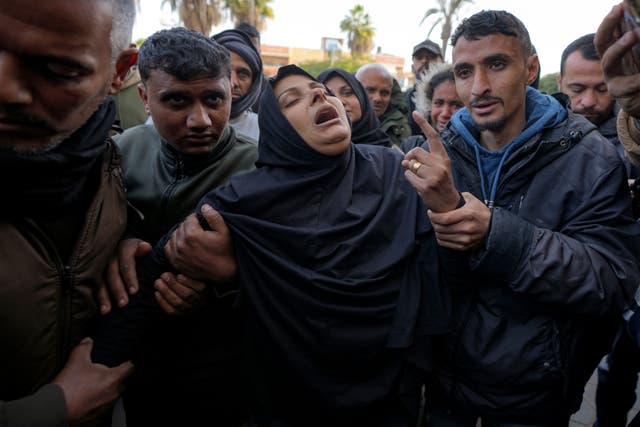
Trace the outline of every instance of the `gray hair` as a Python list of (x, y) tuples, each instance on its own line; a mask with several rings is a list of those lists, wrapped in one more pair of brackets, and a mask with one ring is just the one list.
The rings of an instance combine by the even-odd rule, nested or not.
[(356, 79), (360, 80), (361, 75), (365, 72), (370, 70), (378, 73), (391, 82), (393, 82), (393, 77), (387, 68), (381, 64), (377, 63), (369, 63), (360, 67), (355, 73)]
[(127, 48), (131, 41), (132, 35), (132, 31), (136, 14), (136, 10), (134, 0), (110, 0), (113, 9), (112, 20), (112, 28), (110, 34), (111, 57), (113, 64), (117, 59), (118, 55)]

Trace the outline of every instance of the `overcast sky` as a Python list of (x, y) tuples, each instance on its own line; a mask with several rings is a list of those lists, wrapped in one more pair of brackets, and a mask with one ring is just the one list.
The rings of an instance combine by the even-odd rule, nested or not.
[[(410, 69), (411, 51), (413, 46), (425, 38), (431, 26), (432, 20), (419, 24), (426, 10), (436, 5), (435, 1), (397, 0), (324, 0), (322, 8), (316, 6), (321, 2), (311, 2), (303, 0), (274, 0), (271, 4), (276, 19), (267, 21), (267, 27), (262, 33), (262, 43), (276, 45), (312, 48), (320, 48), (321, 37), (347, 38), (345, 34), (340, 32), (339, 23), (354, 5), (362, 4), (369, 15), (376, 31), (374, 42), (383, 52), (405, 57), (405, 69)], [(561, 53), (570, 42), (584, 34), (595, 32), (602, 19), (618, 1), (614, 0), (604, 0), (589, 2), (582, 0), (477, 0), (463, 7), (460, 18), (484, 9), (501, 9), (509, 11), (523, 21), (539, 54), (543, 75), (558, 72)], [(145, 37), (160, 29), (174, 26), (179, 23), (167, 6), (161, 9), (162, 0), (141, 0), (141, 6), (134, 30), (134, 39)], [(228, 21), (214, 29), (214, 33), (234, 26)], [(439, 43), (439, 29), (429, 36)], [(450, 58), (450, 47), (446, 56)]]

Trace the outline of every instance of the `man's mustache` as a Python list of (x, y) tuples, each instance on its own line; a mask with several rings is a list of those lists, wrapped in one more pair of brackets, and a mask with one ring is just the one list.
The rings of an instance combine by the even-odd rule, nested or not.
[(54, 131), (54, 126), (46, 120), (24, 111), (21, 107), (7, 106), (0, 106), (0, 121), (9, 122), (13, 124), (24, 126), (41, 128), (45, 130)]
[(586, 114), (593, 115), (597, 115), (602, 114), (602, 111), (599, 111), (594, 108), (582, 108), (584, 109), (573, 110), (574, 113), (582, 115)]
[(502, 99), (498, 97), (488, 96), (481, 96), (483, 97), (478, 97), (471, 99), (470, 104), (471, 107), (475, 107), (479, 104), (494, 102), (497, 102), (501, 104), (504, 104)]

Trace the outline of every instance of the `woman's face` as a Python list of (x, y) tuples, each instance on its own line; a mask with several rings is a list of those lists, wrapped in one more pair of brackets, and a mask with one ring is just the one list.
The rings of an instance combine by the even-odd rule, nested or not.
[(463, 107), (463, 103), (457, 94), (454, 82), (448, 80), (444, 80), (434, 89), (431, 108), (431, 122), (438, 132), (442, 132), (452, 116), (454, 112)]
[(352, 123), (355, 123), (361, 119), (362, 115), (362, 111), (360, 103), (351, 86), (340, 76), (334, 76), (325, 82), (325, 84), (341, 101)]
[(337, 97), (329, 95), (324, 85), (302, 75), (290, 75), (279, 80), (274, 87), (274, 92), (282, 113), (305, 142), (312, 148), (319, 153), (331, 156), (335, 156), (345, 151), (350, 143), (351, 135), (351, 129), (343, 106)]

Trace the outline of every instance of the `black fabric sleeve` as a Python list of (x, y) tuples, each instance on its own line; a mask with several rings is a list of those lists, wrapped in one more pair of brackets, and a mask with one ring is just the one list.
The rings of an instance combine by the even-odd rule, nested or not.
[(147, 331), (156, 323), (158, 319), (166, 315), (155, 301), (153, 283), (163, 272), (175, 271), (164, 255), (163, 248), (171, 233), (168, 233), (143, 260), (137, 263), (136, 269), (140, 286), (138, 292), (130, 298), (129, 304), (124, 307), (114, 307), (110, 313), (100, 318), (94, 336), (94, 345), (91, 359), (96, 363), (100, 363), (109, 366), (115, 366), (133, 358), (137, 350), (136, 346)]

